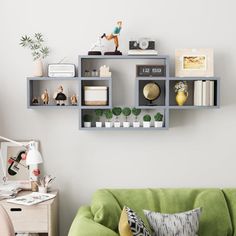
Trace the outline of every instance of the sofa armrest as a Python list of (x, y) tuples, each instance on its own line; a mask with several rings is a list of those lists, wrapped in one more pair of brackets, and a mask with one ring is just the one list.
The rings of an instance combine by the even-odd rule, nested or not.
[(68, 236), (95, 236), (93, 235), (100, 236), (118, 236), (118, 234), (110, 229), (98, 223), (97, 223), (93, 220), (93, 216), (92, 214), (89, 206), (82, 206), (79, 210), (71, 226)]

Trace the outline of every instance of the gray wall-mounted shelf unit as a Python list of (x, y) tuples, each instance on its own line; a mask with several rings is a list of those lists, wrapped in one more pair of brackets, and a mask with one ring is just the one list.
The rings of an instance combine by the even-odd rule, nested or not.
[[(78, 77), (68, 78), (31, 77), (27, 79), (27, 106), (31, 109), (48, 108), (63, 109), (79, 109), (79, 128), (83, 130), (165, 130), (169, 128), (169, 111), (172, 109), (206, 109), (219, 108), (220, 104), (220, 78), (216, 77), (170, 77), (169, 72), (169, 56), (164, 56), (79, 56)], [(142, 109), (142, 113), (140, 117), (141, 122), (143, 114), (149, 114), (153, 117), (156, 112), (160, 112), (164, 114), (164, 126), (161, 128), (132, 128), (134, 127), (126, 128), (96, 128), (94, 119), (91, 128), (85, 128), (83, 118), (86, 113), (95, 116), (95, 109), (110, 109), (116, 106), (127, 107), (136, 107)], [(194, 106), (193, 101), (193, 96), (194, 90), (193, 86), (195, 80), (212, 80), (215, 82), (214, 99), (214, 106)], [(105, 106), (86, 106), (84, 103), (84, 93), (83, 86), (92, 85), (98, 86), (103, 85), (108, 87), (108, 104)], [(136, 72), (136, 65), (165, 65), (165, 75), (161, 77), (137, 77)], [(161, 87), (161, 96), (151, 106), (145, 99), (142, 94), (142, 89), (147, 82), (154, 81)], [(174, 86), (177, 81), (187, 81), (189, 89), (189, 97), (187, 102), (182, 106), (178, 106), (175, 101), (175, 97)], [(85, 71), (99, 70), (102, 65), (108, 65), (112, 73), (112, 78), (100, 77), (85, 77)], [(63, 85), (65, 94), (69, 97), (65, 106), (57, 106), (52, 96), (56, 92), (58, 85)], [(35, 96), (40, 100), (41, 93), (47, 88), (50, 96), (50, 105), (36, 104), (32, 104), (32, 100)], [(78, 106), (70, 105), (69, 98), (75, 93), (78, 97)], [(124, 120), (121, 114), (120, 121)], [(130, 118), (130, 122), (132, 123), (133, 118)]]

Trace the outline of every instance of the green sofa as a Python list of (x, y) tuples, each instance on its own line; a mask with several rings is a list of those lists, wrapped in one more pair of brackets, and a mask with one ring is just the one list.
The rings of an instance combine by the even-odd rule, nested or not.
[(79, 210), (72, 224), (69, 232), (69, 236), (118, 236), (118, 225), (121, 212), (124, 205), (128, 206), (138, 213), (139, 217), (140, 215), (148, 228), (149, 227), (142, 210), (145, 209), (166, 213), (174, 213), (186, 211), (195, 208), (202, 207), (202, 214), (200, 220), (199, 236), (236, 236), (235, 228), (236, 226), (236, 189), (102, 189), (95, 192), (92, 201), (91, 206), (82, 206)]

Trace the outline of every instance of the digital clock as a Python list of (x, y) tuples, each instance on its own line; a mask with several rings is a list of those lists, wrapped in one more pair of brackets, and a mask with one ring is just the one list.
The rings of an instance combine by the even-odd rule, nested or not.
[(165, 66), (163, 65), (137, 65), (137, 77), (164, 77), (166, 73), (165, 72)]

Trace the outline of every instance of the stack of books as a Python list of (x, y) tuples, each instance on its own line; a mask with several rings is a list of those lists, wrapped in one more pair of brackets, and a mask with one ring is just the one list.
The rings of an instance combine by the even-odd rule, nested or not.
[(199, 81), (194, 81), (194, 106), (214, 106), (214, 87), (215, 85), (214, 81), (206, 80), (208, 81), (197, 80)]

